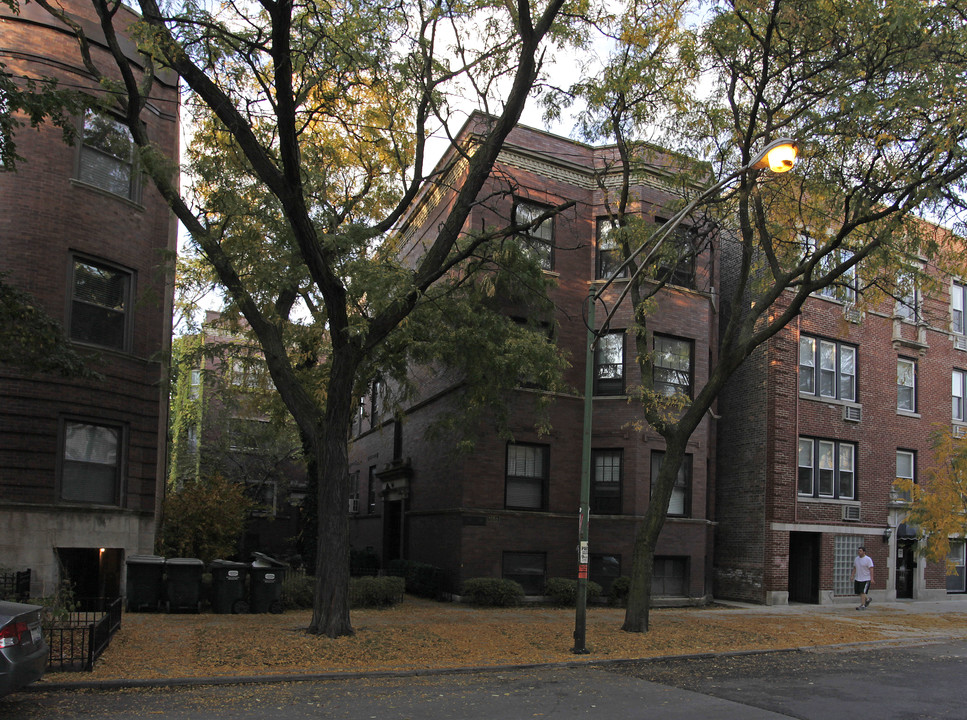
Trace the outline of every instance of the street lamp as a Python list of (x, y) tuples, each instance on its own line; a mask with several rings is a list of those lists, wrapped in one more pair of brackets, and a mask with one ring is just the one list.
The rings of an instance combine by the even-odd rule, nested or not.
[[(594, 354), (598, 341), (608, 330), (611, 320), (627, 295), (635, 279), (664, 241), (693, 210), (727, 184), (751, 170), (766, 169), (778, 173), (787, 172), (795, 165), (798, 147), (795, 141), (789, 138), (780, 138), (771, 142), (749, 162), (705, 190), (663, 224), (650, 238), (623, 261), (599, 287), (589, 287), (588, 306), (583, 430), (582, 447), (581, 496), (580, 500), (578, 581), (573, 654), (586, 654), (586, 618), (587, 586), (589, 571), (590, 468)], [(605, 291), (633, 262), (646, 246), (651, 248), (620, 294), (618, 299), (608, 313), (600, 330), (595, 329), (595, 305)]]

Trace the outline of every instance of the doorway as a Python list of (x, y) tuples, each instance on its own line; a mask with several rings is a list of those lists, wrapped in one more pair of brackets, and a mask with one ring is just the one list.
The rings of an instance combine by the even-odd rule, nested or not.
[(817, 533), (797, 532), (790, 532), (788, 574), (788, 584), (789, 602), (819, 604), (819, 577), (820, 545), (821, 534)]
[(897, 545), (896, 568), (896, 581), (895, 586), (897, 599), (914, 599), (914, 581), (916, 565), (915, 549), (916, 541), (898, 539)]
[(57, 554), (61, 570), (61, 580), (69, 585), (74, 600), (85, 600), (97, 598), (105, 598), (112, 599), (120, 597), (121, 572), (123, 555), (123, 550), (114, 548), (57, 548)]

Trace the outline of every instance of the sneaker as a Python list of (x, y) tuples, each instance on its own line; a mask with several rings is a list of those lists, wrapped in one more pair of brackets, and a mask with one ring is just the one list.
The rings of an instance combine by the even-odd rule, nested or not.
[(866, 609), (866, 605), (864, 604), (862, 604), (856, 607), (857, 610), (864, 610)]
[(867, 598), (864, 607), (868, 607), (871, 604), (872, 600), (871, 598)]

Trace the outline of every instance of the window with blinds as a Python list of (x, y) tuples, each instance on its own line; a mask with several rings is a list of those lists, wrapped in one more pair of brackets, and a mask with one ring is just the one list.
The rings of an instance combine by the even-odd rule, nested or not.
[(130, 132), (127, 127), (112, 117), (89, 110), (85, 116), (78, 168), (78, 179), (85, 183), (136, 202), (140, 202), (140, 185), (135, 168), (135, 148)]
[(507, 444), (505, 502), (506, 508), (540, 510), (546, 507), (546, 490), (548, 474), (549, 447), (541, 445)]
[(128, 311), (131, 305), (130, 299), (132, 273), (87, 259), (75, 258), (73, 265), (71, 317), (70, 324), (71, 340), (119, 350), (128, 350)]
[(68, 420), (64, 425), (62, 464), (61, 499), (70, 502), (110, 505), (119, 505), (119, 489), (122, 428)]

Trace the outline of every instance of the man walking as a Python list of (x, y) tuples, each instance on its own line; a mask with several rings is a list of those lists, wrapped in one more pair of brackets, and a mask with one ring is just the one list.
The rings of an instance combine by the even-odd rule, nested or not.
[(854, 592), (860, 596), (861, 603), (856, 609), (864, 611), (873, 600), (868, 596), (871, 585), (873, 581), (873, 569), (874, 565), (872, 559), (866, 555), (865, 547), (860, 546), (857, 550), (857, 555), (854, 559), (854, 567), (850, 577), (854, 583)]

